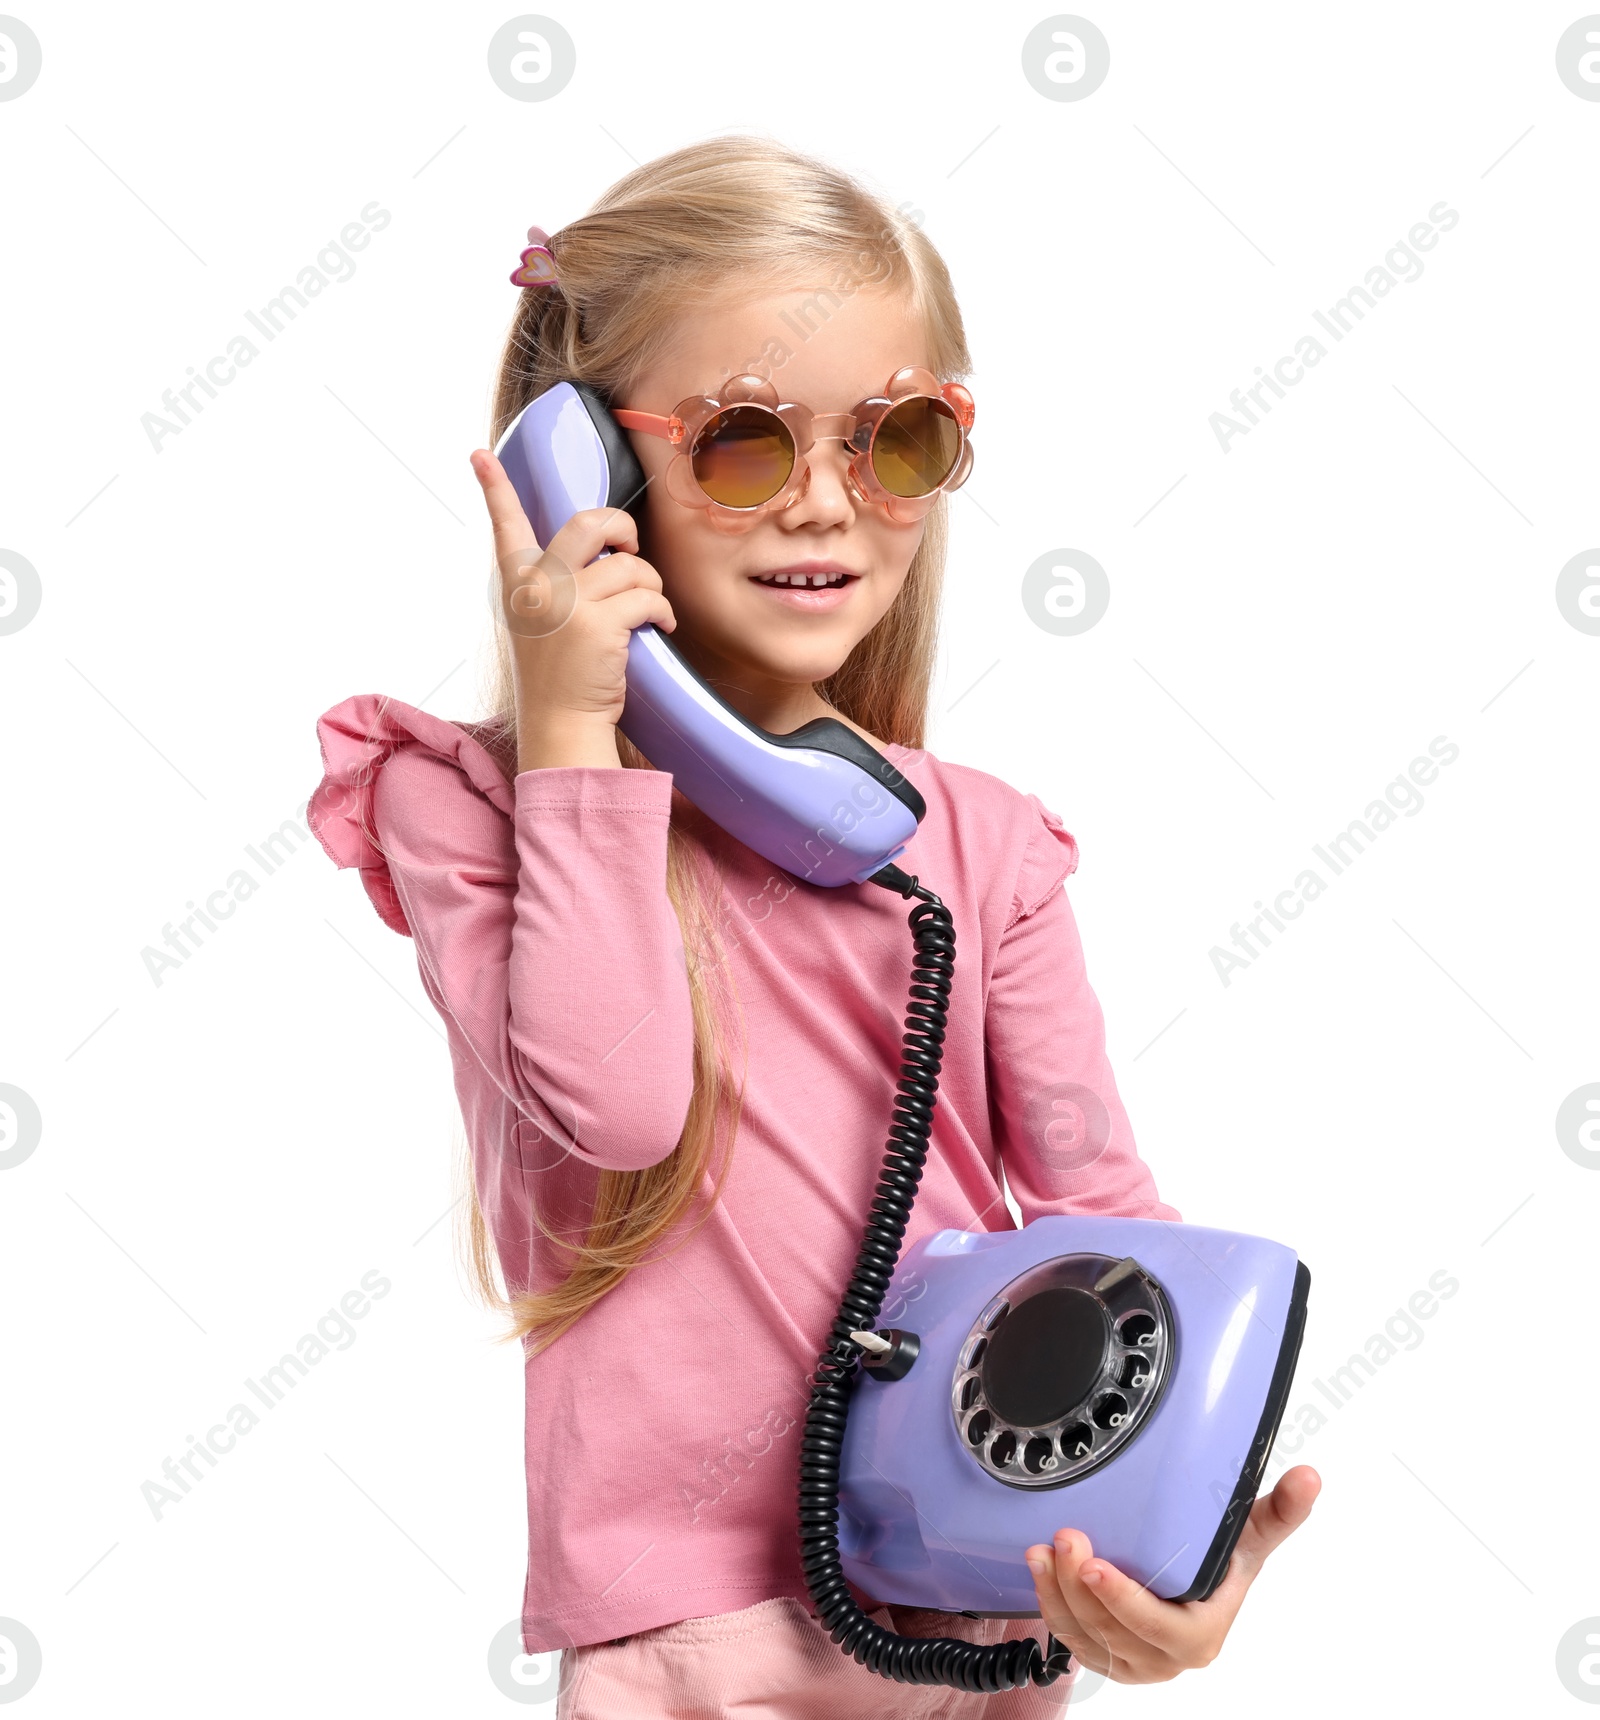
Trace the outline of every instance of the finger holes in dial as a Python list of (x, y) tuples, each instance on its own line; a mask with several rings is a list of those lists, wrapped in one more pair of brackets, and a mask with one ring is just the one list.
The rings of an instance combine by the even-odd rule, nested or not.
[(1107, 1431), (1121, 1426), (1127, 1418), (1129, 1411), (1128, 1400), (1118, 1392), (1109, 1391), (1103, 1393), (1096, 1399), (1091, 1414), (1095, 1425)]
[(1059, 1460), (1056, 1455), (1052, 1441), (1044, 1436), (1035, 1436), (1027, 1441), (1022, 1453), (1022, 1467), (1031, 1474), (1044, 1473), (1056, 1467)]
[(1093, 1441), (1093, 1431), (1088, 1424), (1077, 1420), (1062, 1430), (1058, 1437), (1061, 1454), (1067, 1462), (1077, 1462), (1090, 1453)]
[(1117, 1336), (1120, 1342), (1128, 1347), (1155, 1348), (1157, 1334), (1157, 1323), (1153, 1315), (1143, 1310), (1127, 1314), (1117, 1327)]
[(1152, 1358), (1146, 1354), (1136, 1353), (1124, 1356), (1117, 1376), (1117, 1384), (1126, 1389), (1139, 1389), (1149, 1384), (1151, 1376)]

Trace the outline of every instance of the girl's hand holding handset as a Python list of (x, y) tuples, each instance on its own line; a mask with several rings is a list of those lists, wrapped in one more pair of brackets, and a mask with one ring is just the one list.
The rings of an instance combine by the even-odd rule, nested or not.
[[(602, 507), (577, 512), (541, 550), (511, 483), (496, 457), (481, 448), (470, 457), (492, 522), (503, 609), (511, 645), (516, 695), (518, 771), (565, 766), (622, 767), (614, 733), (625, 703), (628, 645), (633, 630), (649, 621), (670, 633), (677, 624), (657, 570), (639, 557), (637, 527), (628, 512)], [(595, 560), (606, 547), (614, 553)]]

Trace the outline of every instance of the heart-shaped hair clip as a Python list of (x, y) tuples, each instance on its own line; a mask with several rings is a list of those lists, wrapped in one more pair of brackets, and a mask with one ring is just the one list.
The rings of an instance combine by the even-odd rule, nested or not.
[(555, 262), (549, 246), (550, 236), (541, 228), (534, 226), (528, 230), (529, 245), (521, 253), (520, 265), (510, 276), (511, 283), (520, 287), (558, 286)]

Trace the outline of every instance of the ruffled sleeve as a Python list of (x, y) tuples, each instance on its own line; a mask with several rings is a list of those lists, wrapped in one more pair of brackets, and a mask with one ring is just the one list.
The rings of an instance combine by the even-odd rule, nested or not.
[[(486, 728), (468, 729), (377, 695), (359, 695), (329, 710), (318, 723), (325, 775), (308, 803), (307, 820), (336, 866), (355, 868), (385, 925), (412, 938), (424, 988), (445, 1022), (469, 1130), (484, 1176), (499, 1175), (518, 1157), (512, 1139), (551, 1141), (601, 1169), (637, 1170), (664, 1159), (681, 1136), (694, 1079), (692, 1007), (680, 927), (665, 884), (672, 783), (668, 772), (569, 766), (518, 772)], [(506, 1212), (510, 1194), (485, 1204)]]
[(1031, 793), (1024, 797), (1037, 815), (1030, 823), (1028, 839), (1015, 884), (1010, 914), (1005, 927), (1006, 931), (1032, 913), (1057, 890), (1077, 868), (1079, 853), (1075, 838), (1065, 829), (1063, 820)]
[(509, 817), (514, 809), (514, 789), (492, 751), (468, 729), (376, 693), (352, 696), (325, 713), (316, 724), (325, 774), (307, 805), (307, 823), (331, 859), (341, 868), (358, 867), (362, 884), (384, 923), (405, 936), (411, 934), (377, 831), (372, 808), (377, 775), (399, 747), (414, 742), (458, 767), (476, 789)]

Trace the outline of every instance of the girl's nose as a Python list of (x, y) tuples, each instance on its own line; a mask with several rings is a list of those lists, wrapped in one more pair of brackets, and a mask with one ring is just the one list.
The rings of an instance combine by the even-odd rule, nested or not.
[(851, 451), (840, 437), (817, 439), (806, 455), (800, 457), (807, 463), (796, 498), (776, 516), (781, 523), (791, 526), (812, 525), (848, 525), (853, 522), (857, 504), (848, 487), (847, 474)]

